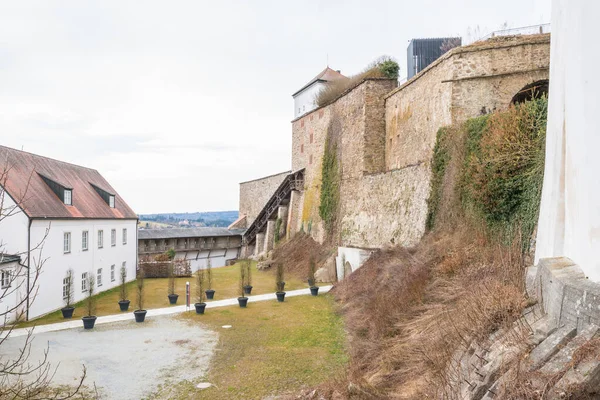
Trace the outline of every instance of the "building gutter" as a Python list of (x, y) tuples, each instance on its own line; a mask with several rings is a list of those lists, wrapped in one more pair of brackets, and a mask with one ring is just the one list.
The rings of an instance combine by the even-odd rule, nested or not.
[(27, 266), (26, 264), (27, 272), (26, 298), (26, 321), (29, 321), (30, 296), (30, 261), (31, 257), (30, 253), (31, 249), (31, 228), (33, 220), (29, 217), (27, 241), (28, 239), (27, 248)]

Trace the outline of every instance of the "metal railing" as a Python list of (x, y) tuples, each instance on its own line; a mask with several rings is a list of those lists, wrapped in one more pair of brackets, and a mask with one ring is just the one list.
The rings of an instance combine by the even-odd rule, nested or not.
[(538, 34), (549, 33), (551, 32), (551, 23), (535, 25), (530, 26), (500, 30), (492, 32), (486, 35), (479, 39), (481, 41), (496, 37), (503, 36), (526, 35)]

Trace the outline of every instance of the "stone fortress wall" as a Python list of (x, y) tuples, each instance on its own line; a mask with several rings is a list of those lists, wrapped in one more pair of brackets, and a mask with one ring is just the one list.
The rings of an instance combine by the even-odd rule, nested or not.
[(261, 178), (240, 183), (239, 200), (239, 211), (240, 217), (246, 216), (246, 226), (236, 226), (239, 228), (244, 228), (250, 225), (255, 219), (265, 204), (284, 179), (291, 171), (287, 171)]
[[(341, 169), (337, 244), (344, 247), (377, 248), (392, 244), (411, 246), (416, 245), (424, 233), (430, 184), (430, 168), (437, 132), (441, 127), (489, 112), (507, 108), (516, 94), (527, 85), (548, 78), (550, 37), (546, 35), (502, 37), (451, 50), (399, 88), (394, 80), (368, 79), (349, 89), (331, 104), (316, 109), (292, 121), (292, 170), (305, 169), (305, 190), (292, 195), (287, 231), (291, 235), (301, 229), (311, 234), (316, 240), (323, 241), (326, 235), (319, 213), (322, 159), (328, 134), (338, 144), (337, 155)], [(252, 201), (256, 216), (260, 208), (257, 199), (247, 199), (251, 191), (241, 191), (240, 196), (240, 212), (244, 213)]]

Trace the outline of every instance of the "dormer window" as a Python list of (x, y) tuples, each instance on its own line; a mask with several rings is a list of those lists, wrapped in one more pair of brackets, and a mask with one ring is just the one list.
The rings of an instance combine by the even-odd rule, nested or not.
[(67, 205), (72, 205), (72, 190), (68, 189), (65, 189), (64, 192), (64, 204)]
[(115, 208), (115, 194), (109, 192), (91, 183), (90, 184), (100, 196), (106, 203), (106, 204), (110, 206), (108, 207)]
[(48, 186), (65, 205), (72, 205), (72, 188), (64, 183), (60, 183), (55, 180), (48, 177), (38, 172), (38, 174), (42, 179)]

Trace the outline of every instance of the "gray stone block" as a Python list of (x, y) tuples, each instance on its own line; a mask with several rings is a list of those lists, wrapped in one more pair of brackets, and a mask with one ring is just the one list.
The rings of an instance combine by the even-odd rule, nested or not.
[(564, 326), (558, 329), (551, 334), (535, 348), (531, 352), (529, 356), (531, 370), (535, 370), (539, 368), (543, 365), (561, 349), (563, 345), (564, 345), (575, 336), (577, 332), (575, 326), (570, 325), (568, 326)]
[(575, 351), (588, 341), (595, 337), (600, 328), (597, 326), (591, 325), (580, 332), (546, 363), (540, 370), (543, 373), (554, 374), (564, 369), (566, 365), (570, 362)]

